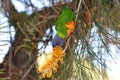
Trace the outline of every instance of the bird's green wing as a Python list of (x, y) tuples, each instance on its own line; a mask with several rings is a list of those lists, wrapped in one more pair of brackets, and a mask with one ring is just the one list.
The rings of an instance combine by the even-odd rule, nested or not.
[(73, 11), (67, 7), (64, 7), (62, 11), (57, 20), (56, 25), (56, 30), (59, 37), (63, 39), (67, 37), (67, 32), (68, 28), (65, 26), (67, 22), (73, 21), (75, 19), (75, 15)]

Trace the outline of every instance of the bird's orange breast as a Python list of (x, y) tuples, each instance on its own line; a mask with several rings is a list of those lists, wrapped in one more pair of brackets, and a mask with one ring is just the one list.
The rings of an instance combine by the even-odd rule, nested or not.
[(74, 28), (74, 21), (71, 21), (66, 23), (66, 27), (68, 28), (67, 35), (68, 36), (73, 32)]

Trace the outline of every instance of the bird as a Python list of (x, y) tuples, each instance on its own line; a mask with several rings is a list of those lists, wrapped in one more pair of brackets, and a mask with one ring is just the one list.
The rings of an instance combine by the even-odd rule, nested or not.
[(65, 41), (70, 35), (73, 31), (74, 29), (74, 25), (75, 15), (72, 10), (67, 7), (64, 7), (61, 14), (58, 18), (56, 22), (56, 26), (55, 24), (56, 27), (55, 28), (57, 33), (53, 40), (52, 41), (52, 45), (53, 47), (58, 46), (62, 46)]
[(65, 55), (65, 52), (64, 52), (62, 47), (66, 40), (72, 33), (74, 30), (74, 25), (75, 15), (73, 11), (67, 6), (66, 6), (64, 7), (63, 8), (60, 15), (59, 15), (55, 24), (55, 28), (56, 32), (57, 32), (55, 36), (52, 40), (51, 43), (52, 41), (53, 52), (50, 53), (46, 55), (44, 54), (38, 57), (36, 63), (37, 61), (37, 73), (40, 73), (40, 78), (44, 78), (47, 77), (47, 78), (51, 77), (53, 72), (56, 73), (58, 68), (58, 63), (59, 61), (62, 65), (64, 61), (63, 59)]

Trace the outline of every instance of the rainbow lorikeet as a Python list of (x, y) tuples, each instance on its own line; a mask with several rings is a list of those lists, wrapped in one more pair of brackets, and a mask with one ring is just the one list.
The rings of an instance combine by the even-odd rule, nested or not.
[(36, 60), (37, 64), (37, 73), (38, 73), (42, 74), (39, 76), (42, 78), (49, 77), (47, 78), (51, 77), (53, 72), (56, 73), (59, 65), (58, 64), (59, 61), (61, 64), (65, 61), (63, 60), (65, 53), (62, 48), (61, 46), (62, 46), (64, 42), (70, 35), (73, 31), (74, 29), (74, 25), (75, 15), (68, 7), (64, 7), (60, 15), (59, 16), (55, 25), (56, 26), (55, 28), (57, 33), (55, 37), (53, 38), (52, 43), (53, 48), (53, 52), (52, 52), (48, 54), (44, 54), (38, 57), (37, 58), (37, 62)]
[(70, 36), (69, 35), (73, 32), (74, 28), (74, 25), (75, 15), (72, 10), (71, 11), (68, 7), (64, 7), (59, 17), (58, 18), (55, 26), (57, 26), (55, 28), (57, 33), (53, 40), (52, 41), (52, 45), (53, 47), (58, 46), (62, 46), (66, 38)]

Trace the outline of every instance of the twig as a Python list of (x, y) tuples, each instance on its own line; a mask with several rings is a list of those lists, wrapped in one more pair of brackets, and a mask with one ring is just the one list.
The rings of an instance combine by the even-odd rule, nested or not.
[(24, 80), (31, 70), (34, 66), (37, 56), (37, 53), (36, 53), (33, 58), (32, 61), (32, 63), (25, 73), (23, 75), (21, 79), (19, 80)]
[[(10, 52), (9, 50), (9, 57), (8, 61), (9, 71), (8, 70), (9, 74), (9, 79), (11, 80), (12, 74), (12, 55), (13, 57), (12, 51), (12, 46), (11, 47), (10, 49), (9, 47)], [(12, 45), (12, 38), (11, 27), (9, 24), (9, 29), (10, 41), (10, 45)]]
[(52, 5), (53, 10), (57, 13), (58, 16), (59, 14), (59, 13), (55, 7), (53, 6)]
[(10, 49), (9, 54), (9, 62), (8, 60), (9, 72), (8, 70), (9, 74), (9, 79), (11, 80), (12, 74), (12, 48), (12, 47), (8, 49)]
[(33, 67), (34, 65), (34, 61), (30, 66), (28, 70), (27, 68), (27, 70), (21, 79), (22, 80), (26, 79), (25, 78)]
[(76, 24), (78, 17), (78, 12), (79, 12), (82, 0), (80, 0), (78, 6), (77, 10), (76, 11), (77, 13), (76, 14), (75, 25), (73, 26), (76, 26)]
[(26, 38), (30, 41), (32, 42), (28, 35), (27, 34), (22, 28), (19, 23), (17, 23), (18, 27)]

